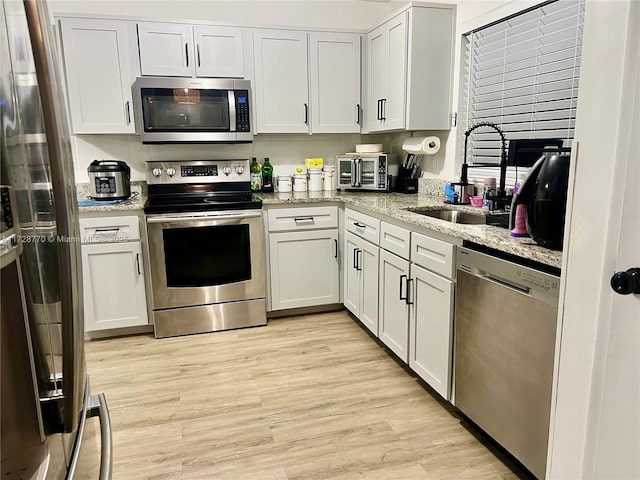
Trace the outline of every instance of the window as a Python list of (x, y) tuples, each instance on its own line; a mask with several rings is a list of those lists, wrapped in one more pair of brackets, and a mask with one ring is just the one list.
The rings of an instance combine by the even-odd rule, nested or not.
[[(459, 112), (461, 121), (458, 143), (459, 159), (464, 155), (464, 131), (478, 122), (493, 122), (501, 127), (507, 139), (562, 139), (565, 146), (570, 146), (574, 131), (580, 69), (585, 0), (561, 0), (548, 2), (468, 33), (463, 38), (463, 82), (461, 89)], [(467, 163), (500, 163), (500, 142), (495, 130), (480, 127), (469, 136)], [(497, 176), (497, 169), (469, 169), (469, 177), (478, 182), (487, 177)], [(516, 174), (508, 169), (507, 184), (513, 184)]]

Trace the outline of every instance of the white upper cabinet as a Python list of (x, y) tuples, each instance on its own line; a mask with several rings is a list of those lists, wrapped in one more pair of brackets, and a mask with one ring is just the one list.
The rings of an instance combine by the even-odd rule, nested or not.
[(74, 18), (61, 18), (60, 23), (70, 111), (71, 131), (76, 134), (113, 133), (111, 134), (135, 133), (132, 106), (132, 85), (137, 75), (135, 52), (135, 23), (117, 20)]
[(139, 22), (137, 26), (141, 71), (142, 75), (157, 76), (164, 76), (244, 78), (242, 28), (233, 27), (211, 26), (194, 26), (182, 24), (155, 22)]
[(255, 29), (254, 35), (255, 75), (254, 95), (257, 115), (256, 124), (256, 133), (309, 133), (309, 111), (307, 63), (307, 33), (294, 31)]
[(374, 131), (384, 129), (381, 122), (382, 100), (387, 94), (387, 83), (386, 79), (387, 71), (386, 63), (387, 49), (387, 38), (385, 26), (381, 26), (372, 32), (367, 36), (369, 61), (368, 62), (369, 69), (368, 76), (369, 85), (368, 106), (366, 116), (369, 126), (369, 130)]
[(368, 93), (366, 118), (368, 131), (450, 129), (453, 55), (455, 24), (455, 7), (441, 6), (413, 6), (370, 32), (367, 36), (367, 89)]
[(196, 49), (196, 76), (206, 77), (244, 78), (243, 36), (241, 28), (214, 26), (194, 26), (194, 37)]
[(360, 133), (361, 110), (360, 101), (360, 62), (361, 58), (360, 49), (360, 35), (345, 33), (309, 33), (309, 60), (311, 108), (311, 133)]
[(195, 62), (192, 35), (192, 27), (188, 25), (156, 22), (141, 22), (137, 24), (141, 71), (142, 75), (159, 76), (182, 76), (189, 77), (193, 75)]
[[(369, 101), (371, 130), (388, 130), (404, 128), (407, 63), (406, 59), (407, 43), (406, 35), (407, 31), (407, 12), (403, 12), (372, 32), (369, 36), (369, 50), (371, 54), (369, 62), (372, 95)], [(376, 116), (372, 114), (375, 107)]]

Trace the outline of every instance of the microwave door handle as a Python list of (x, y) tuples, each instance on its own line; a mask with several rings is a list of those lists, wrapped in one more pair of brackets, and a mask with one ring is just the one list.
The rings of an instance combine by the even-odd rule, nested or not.
[(233, 89), (229, 89), (228, 91), (229, 119), (229, 132), (236, 132), (236, 105), (235, 92)]
[(362, 158), (358, 158), (357, 161), (357, 186), (360, 187), (362, 186), (363, 172), (363, 162)]
[(356, 162), (356, 158), (353, 158), (351, 161), (352, 165), (351, 170), (351, 186), (354, 187), (356, 186), (356, 168), (357, 170)]

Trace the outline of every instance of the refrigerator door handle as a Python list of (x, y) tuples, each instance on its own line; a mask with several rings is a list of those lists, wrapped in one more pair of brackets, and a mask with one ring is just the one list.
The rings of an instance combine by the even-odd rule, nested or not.
[(112, 467), (113, 463), (112, 456), (113, 445), (110, 418), (108, 407), (104, 393), (93, 395), (89, 398), (89, 403), (87, 411), (87, 417), (99, 416), (101, 443), (101, 450), (100, 471), (99, 480), (112, 480)]
[(101, 454), (99, 480), (112, 480), (112, 451), (113, 447), (110, 417), (106, 400), (105, 395), (101, 393), (97, 395), (89, 395), (90, 385), (88, 375), (85, 384), (84, 397), (84, 407), (77, 430), (75, 442), (69, 463), (66, 480), (81, 480), (75, 478), (76, 470), (82, 448), (82, 443), (84, 439), (84, 433), (87, 419), (94, 417), (99, 417), (101, 442)]
[[(43, 120), (45, 126), (53, 192), (55, 200), (56, 233), (58, 238), (76, 239), (80, 237), (76, 189), (73, 183), (73, 165), (66, 112), (59, 99), (64, 98), (55, 55), (55, 41), (49, 23), (49, 16), (46, 3), (35, 0), (24, 0), (27, 23), (29, 29), (41, 103)], [(73, 432), (81, 420), (85, 381), (84, 330), (82, 308), (82, 280), (80, 247), (79, 242), (57, 242), (58, 272), (62, 319), (62, 347), (63, 351), (62, 370), (64, 382), (62, 387), (63, 395), (61, 409), (63, 432)]]

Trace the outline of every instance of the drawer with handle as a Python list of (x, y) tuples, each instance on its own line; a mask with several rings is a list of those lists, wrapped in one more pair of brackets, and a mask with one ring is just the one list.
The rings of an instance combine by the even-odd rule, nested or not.
[(81, 243), (117, 243), (135, 241), (140, 240), (139, 218), (136, 216), (120, 216), (116, 217), (106, 217), (80, 218)]
[(380, 234), (380, 220), (354, 210), (346, 209), (345, 212), (345, 229), (348, 231), (377, 245), (379, 244)]
[(455, 245), (424, 235), (413, 232), (411, 235), (411, 261), (416, 264), (433, 272), (448, 278), (454, 278), (455, 261), (454, 257)]
[(410, 231), (404, 228), (393, 225), (386, 222), (381, 222), (380, 231), (380, 247), (399, 256), (409, 261), (410, 253)]
[(276, 209), (269, 209), (267, 214), (269, 232), (292, 231), (333, 228), (338, 228), (338, 211), (336, 206), (314, 206), (312, 207), (284, 208)]

